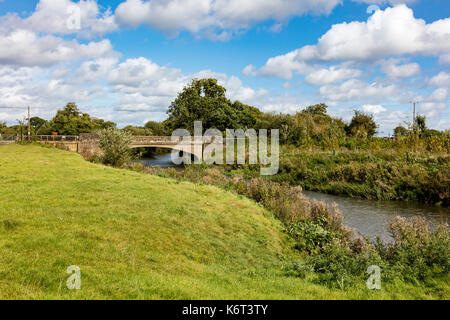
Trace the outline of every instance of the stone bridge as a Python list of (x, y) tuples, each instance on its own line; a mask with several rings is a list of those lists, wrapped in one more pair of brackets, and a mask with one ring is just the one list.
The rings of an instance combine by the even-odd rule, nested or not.
[[(95, 134), (80, 134), (80, 136), (65, 136), (59, 135), (55, 136), (45, 135), (41, 135), (33, 136), (30, 140), (45, 144), (49, 144), (59, 148), (74, 152), (77, 152), (81, 154), (85, 157), (89, 157), (101, 155), (102, 151), (99, 147), (99, 137)], [(201, 159), (204, 145), (202, 142), (196, 142), (192, 141), (183, 145), (181, 143), (181, 139), (177, 141), (172, 141), (172, 137), (168, 136), (133, 136), (133, 139), (130, 145), (130, 148), (141, 148), (153, 147), (178, 150), (187, 152)], [(16, 135), (12, 135), (8, 137), (0, 135), (0, 145), (14, 143), (22, 140), (27, 141), (28, 137), (23, 135), (22, 139)]]
[[(155, 147), (159, 148), (172, 149), (189, 152), (190, 153), (198, 158), (202, 158), (203, 148), (203, 143), (193, 141), (185, 145), (180, 144), (181, 139), (178, 141), (172, 141), (172, 137), (168, 136), (133, 136), (133, 139), (130, 148), (140, 148)], [(99, 147), (99, 139), (97, 135), (93, 134), (81, 134), (79, 138), (78, 147), (77, 152), (81, 153), (83, 156), (88, 157), (95, 155), (100, 155), (102, 152)], [(195, 148), (196, 144), (198, 148)]]

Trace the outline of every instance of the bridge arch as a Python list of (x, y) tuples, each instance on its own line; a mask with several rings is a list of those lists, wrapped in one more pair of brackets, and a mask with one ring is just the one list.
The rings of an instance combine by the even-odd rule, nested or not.
[[(161, 145), (157, 144), (141, 145), (132, 145), (134, 144), (130, 145), (130, 149), (145, 148), (157, 148), (171, 150), (176, 150), (180, 152), (184, 152), (188, 153), (193, 157), (195, 158), (191, 159), (194, 161), (196, 159), (200, 159), (202, 158), (202, 154), (197, 154), (194, 149), (193, 146), (190, 147), (191, 151), (186, 150), (183, 147), (175, 145)], [(201, 150), (202, 153), (203, 149), (199, 149)]]

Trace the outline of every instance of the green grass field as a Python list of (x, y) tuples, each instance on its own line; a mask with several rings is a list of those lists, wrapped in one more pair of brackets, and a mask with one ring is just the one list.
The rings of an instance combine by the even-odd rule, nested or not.
[[(282, 231), (282, 224), (266, 211), (250, 200), (212, 186), (203, 186), (101, 166), (87, 162), (78, 154), (36, 146), (9, 145), (0, 147), (0, 299), (419, 299), (448, 298), (449, 286), (438, 282), (433, 289), (403, 283), (384, 285), (381, 291), (369, 291), (363, 282), (360, 286), (344, 290), (331, 289), (314, 283), (315, 277), (312, 273), (303, 279), (287, 275), (282, 267), (302, 259), (293, 248), (292, 243)], [(68, 290), (66, 268), (74, 264), (81, 268), (82, 290)]]

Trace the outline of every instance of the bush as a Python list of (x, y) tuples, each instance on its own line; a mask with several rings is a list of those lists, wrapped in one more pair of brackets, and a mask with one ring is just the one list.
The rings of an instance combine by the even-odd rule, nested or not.
[(287, 227), (287, 232), (292, 238), (296, 240), (295, 248), (302, 252), (306, 251), (307, 252), (312, 255), (319, 254), (322, 250), (325, 245), (329, 244), (333, 237), (332, 233), (324, 228), (320, 225), (316, 223), (306, 220), (294, 223)]
[(309, 200), (303, 196), (301, 187), (292, 187), (286, 182), (282, 184), (265, 180), (261, 178), (254, 178), (246, 186), (244, 190), (242, 190), (243, 186), (240, 182), (234, 183), (233, 189), (237, 190), (241, 193), (254, 200), (274, 212), (278, 219), (287, 225), (304, 218), (308, 215), (309, 207)]
[(127, 132), (112, 128), (108, 128), (97, 131), (100, 141), (99, 146), (103, 153), (101, 157), (101, 161), (105, 164), (115, 166), (121, 166), (130, 160), (130, 151), (129, 146), (132, 140), (132, 136)]
[(377, 249), (383, 259), (392, 267), (400, 271), (404, 279), (410, 281), (421, 280), (425, 280), (434, 276), (448, 276), (450, 269), (450, 237), (447, 224), (440, 224), (431, 230), (426, 220), (422, 217), (415, 217), (408, 219), (402, 217), (398, 217), (390, 223), (390, 229), (395, 241), (392, 243), (384, 246), (378, 242)]
[(373, 117), (373, 115), (362, 112), (355, 109), (354, 115), (351, 122), (347, 128), (348, 134), (357, 138), (365, 139), (370, 138), (375, 135), (377, 127), (378, 127)]
[(383, 243), (379, 240), (374, 244), (364, 238), (356, 238), (349, 236), (341, 237), (339, 233), (331, 232), (328, 228), (318, 229), (318, 225), (308, 229), (302, 228), (293, 230), (300, 233), (294, 235), (299, 244), (298, 248), (302, 250), (306, 249), (312, 255), (308, 261), (311, 268), (319, 274), (319, 282), (325, 282), (330, 285), (340, 287), (352, 285), (357, 282), (362, 283), (366, 276), (366, 270), (371, 265), (378, 265), (382, 271), (381, 275), (383, 281), (389, 282), (397, 279), (408, 282), (425, 282), (437, 277), (448, 277), (450, 270), (450, 238), (447, 224), (442, 224), (431, 230), (425, 219), (421, 217), (408, 218), (398, 217), (390, 223), (390, 230), (394, 238), (394, 242), (387, 244)]
[[(366, 282), (366, 274), (367, 268), (371, 265), (379, 265), (384, 271), (384, 265), (378, 254), (371, 247), (367, 247), (359, 253), (354, 251), (354, 247), (345, 242), (340, 240), (334, 240), (324, 247), (320, 255), (312, 256), (308, 262), (314, 271), (319, 274), (318, 282), (325, 283), (331, 287), (337, 287), (341, 289), (360, 283)], [(353, 242), (366, 242), (360, 238), (357, 240), (353, 240)]]

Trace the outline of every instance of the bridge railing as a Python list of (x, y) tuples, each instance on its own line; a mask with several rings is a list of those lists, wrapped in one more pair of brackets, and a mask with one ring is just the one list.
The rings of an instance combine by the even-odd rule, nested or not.
[(161, 142), (171, 142), (171, 137), (167, 136), (133, 136), (132, 138), (134, 142), (146, 142), (150, 141)]
[[(172, 141), (172, 137), (168, 136), (133, 136), (132, 138), (133, 142), (131, 143), (135, 144), (156, 143), (167, 143), (172, 144), (177, 143), (183, 141), (183, 137), (180, 137), (176, 140)], [(200, 142), (204, 142), (209, 141), (210, 142), (215, 140), (214, 137), (204, 136)], [(192, 143), (196, 142), (195, 138), (191, 136), (191, 141)]]
[(33, 140), (36, 141), (47, 141), (51, 142), (64, 141), (79, 141), (79, 136), (67, 135), (66, 136), (62, 135), (52, 136), (54, 135), (35, 135), (37, 136), (33, 136)]

